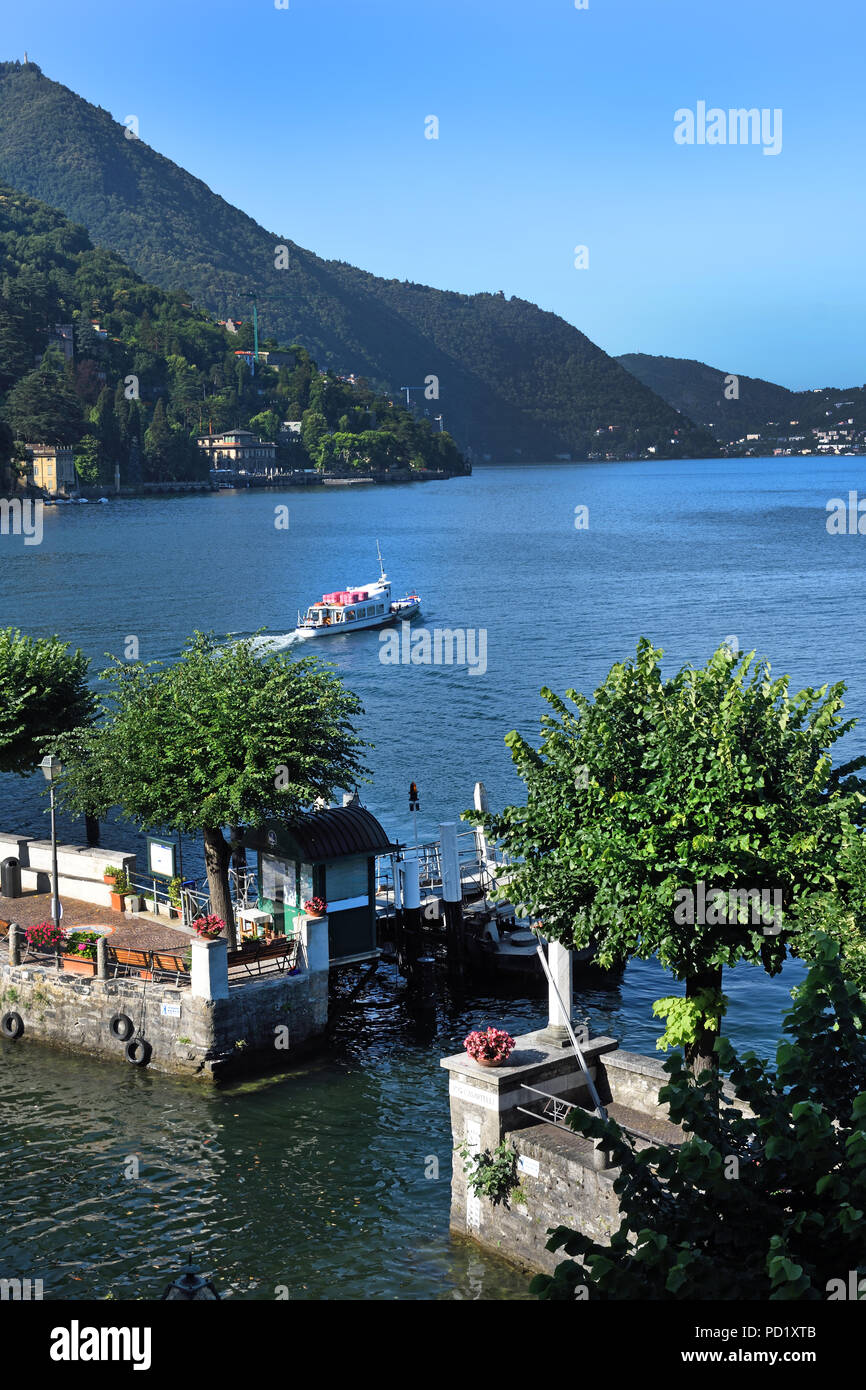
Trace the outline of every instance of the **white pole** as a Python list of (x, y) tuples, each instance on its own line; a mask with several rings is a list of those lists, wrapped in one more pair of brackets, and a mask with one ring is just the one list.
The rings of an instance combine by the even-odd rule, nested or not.
[(570, 1020), (570, 1012), (566, 1008), (557, 988), (542, 946), (539, 941), (537, 952), (549, 984), (550, 995), (558, 1001), (560, 1013), (593, 1101), (596, 1110), (600, 1118), (604, 1119), (608, 1118), (606, 1110), (602, 1105), (597, 1090), (587, 1067), (584, 1056), (575, 1036)]

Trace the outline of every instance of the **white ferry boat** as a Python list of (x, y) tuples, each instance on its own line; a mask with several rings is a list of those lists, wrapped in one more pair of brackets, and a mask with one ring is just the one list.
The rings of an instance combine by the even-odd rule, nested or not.
[(322, 599), (310, 605), (305, 616), (298, 612), (298, 623), (295, 631), (299, 637), (315, 637), (346, 632), (350, 630), (380, 627), (396, 621), (412, 619), (420, 610), (421, 604), (418, 594), (410, 594), (398, 599), (392, 599), (390, 582), (384, 570), (381, 553), (377, 542), (380, 576), (375, 582), (360, 586), (350, 586), (343, 590), (323, 595)]

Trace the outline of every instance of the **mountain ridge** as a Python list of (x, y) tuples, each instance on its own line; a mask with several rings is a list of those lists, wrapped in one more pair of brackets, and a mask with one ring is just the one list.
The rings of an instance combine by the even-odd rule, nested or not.
[[(415, 391), (417, 409), (444, 415), (450, 432), (479, 459), (532, 459), (571, 453), (574, 458), (637, 456), (652, 448), (662, 457), (715, 452), (713, 437), (677, 412), (567, 321), (526, 301), (489, 293), (470, 295), (378, 277), (342, 261), (326, 261), (286, 237), (276, 237), (184, 169), (128, 133), (110, 114), (45, 76), (36, 64), (4, 63), (0, 65), (0, 178), (86, 226), (94, 242), (119, 252), (139, 275), (167, 290), (184, 290), (219, 317), (246, 317), (254, 292), (266, 331), (279, 340), (302, 343), (322, 366), (359, 375), (392, 392), (437, 376), (441, 394), (427, 405), (421, 391)], [(278, 246), (287, 247), (289, 268), (276, 268)]]
[(676, 408), (713, 432), (721, 443), (743, 442), (746, 436), (753, 433), (779, 441), (813, 442), (811, 436), (845, 424), (853, 445), (866, 428), (866, 387), (822, 387), (798, 392), (763, 379), (724, 371), (693, 359), (630, 352), (617, 357), (622, 366)]

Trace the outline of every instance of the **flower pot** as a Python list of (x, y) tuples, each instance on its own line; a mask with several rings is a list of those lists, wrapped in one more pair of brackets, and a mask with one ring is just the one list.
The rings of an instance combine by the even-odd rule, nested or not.
[(124, 896), (113, 891), (110, 893), (110, 905), (112, 910), (120, 912), (124, 911)]
[(492, 1068), (502, 1066), (507, 1059), (493, 1059), (480, 1057), (474, 1059), (479, 1066)]
[(65, 956), (63, 959), (63, 969), (65, 972), (74, 973), (90, 977), (94, 977), (96, 973), (96, 962), (86, 957), (72, 956)]

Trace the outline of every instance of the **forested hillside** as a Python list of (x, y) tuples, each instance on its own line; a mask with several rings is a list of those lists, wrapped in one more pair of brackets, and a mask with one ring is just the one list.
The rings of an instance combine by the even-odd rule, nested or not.
[(740, 440), (751, 433), (759, 433), (766, 439), (789, 439), (801, 436), (810, 444), (812, 431), (831, 428), (842, 420), (852, 421), (852, 434), (866, 428), (866, 387), (830, 387), (798, 392), (763, 380), (740, 375), (733, 384), (730, 373), (697, 361), (636, 353), (622, 355), (617, 359), (626, 369), (677, 409), (708, 428), (718, 440), (725, 442)]
[(206, 185), (128, 133), (109, 113), (45, 77), (35, 64), (0, 64), (0, 177), (85, 224), (95, 243), (119, 251), (146, 280), (193, 298), (217, 317), (246, 318), (255, 291), (265, 332), (284, 341), (302, 342), (323, 365), (343, 374), (356, 373), (390, 394), (437, 376), (440, 394), (437, 404), (454, 436), (478, 458), (536, 459), (569, 452), (575, 457), (619, 457), (654, 450), (672, 456), (712, 452), (713, 442), (564, 320), (531, 304), (497, 294), (463, 295), (375, 277), (342, 262), (326, 262), (285, 236), (267, 230), (209, 190)]
[[(13, 451), (13, 441), (75, 444), (78, 473), (85, 482), (112, 483), (116, 463), (126, 484), (206, 476), (208, 459), (195, 442), (196, 434), (247, 425), (276, 442), (281, 420), (301, 420), (303, 432), (282, 446), (293, 466), (428, 467), (461, 472), (466, 466), (451, 438), (361, 383), (354, 385), (321, 373), (306, 349), (297, 345), (281, 355), (283, 366), (260, 366), (254, 375), (238, 352), (251, 345), (249, 325), (232, 335), (182, 296), (147, 285), (115, 253), (92, 247), (87, 231), (41, 203), (0, 184), (0, 461), (24, 462), (24, 450)], [(62, 326), (72, 329), (72, 355), (67, 354)]]

